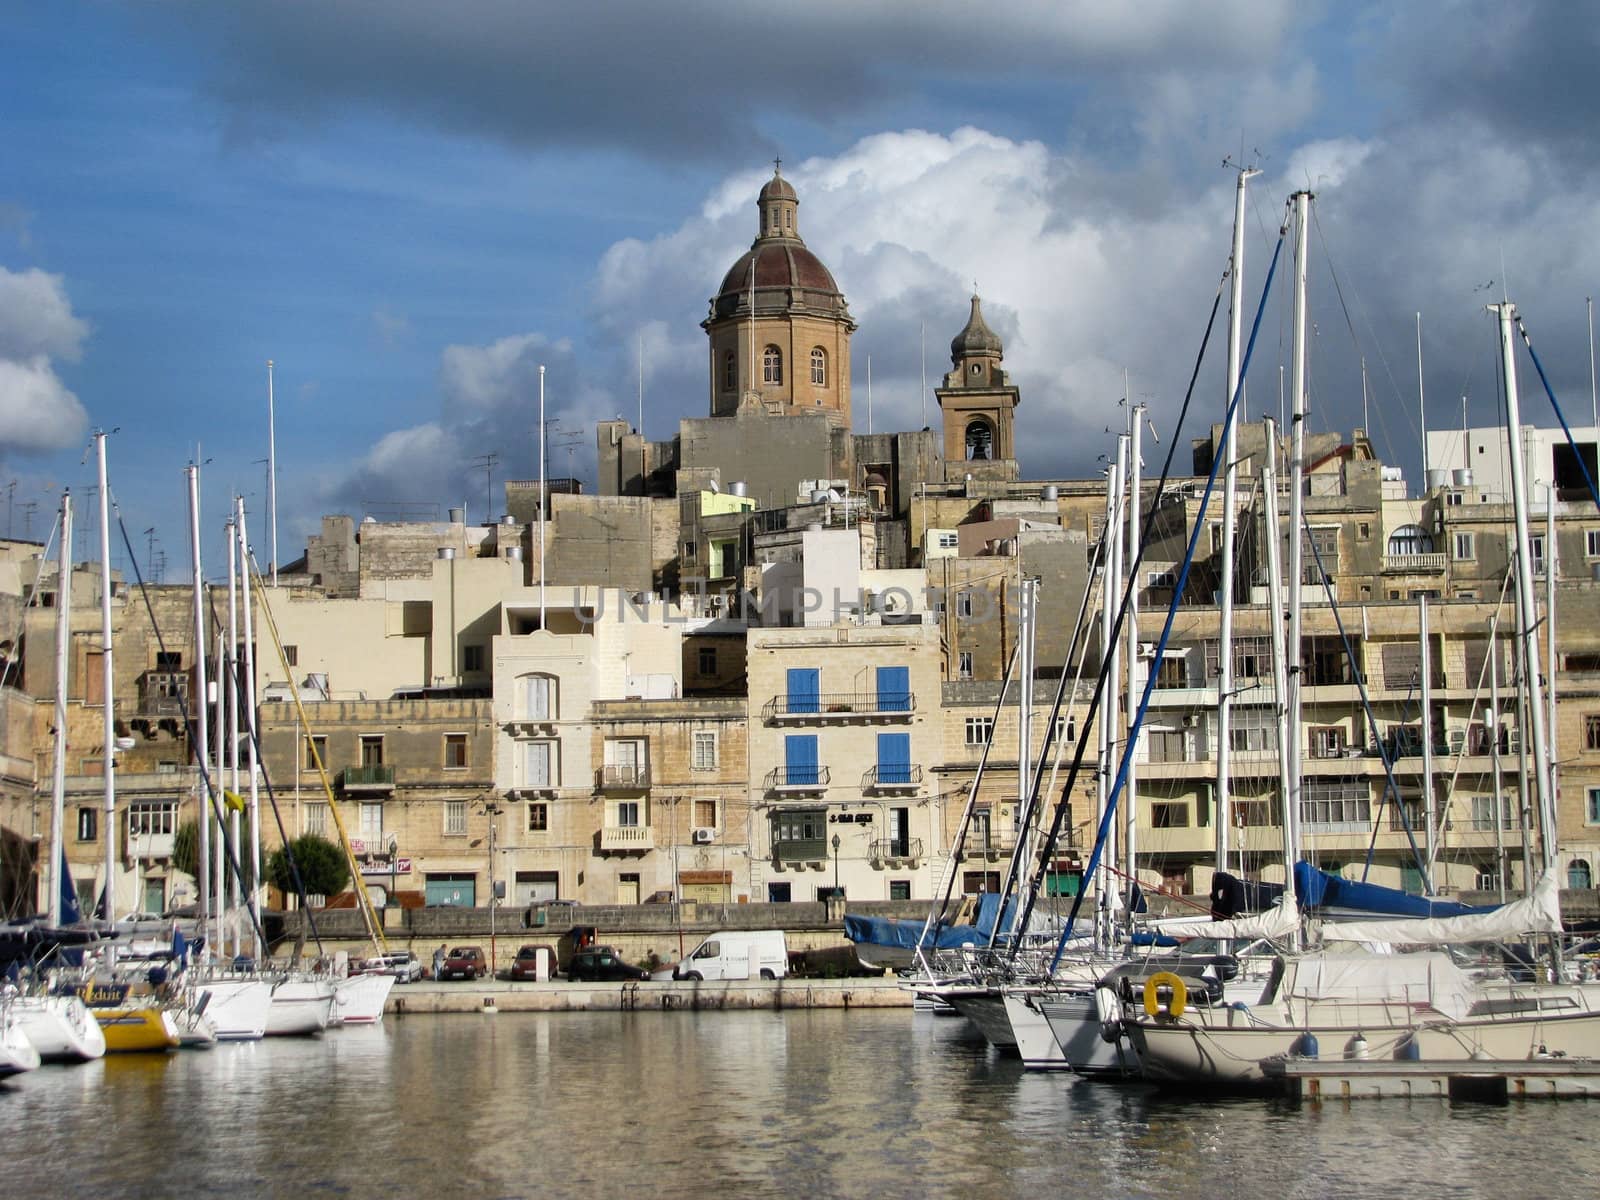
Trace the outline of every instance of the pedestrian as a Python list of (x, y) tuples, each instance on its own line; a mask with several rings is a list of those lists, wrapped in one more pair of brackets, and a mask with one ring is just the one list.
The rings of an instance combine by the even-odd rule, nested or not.
[(436, 950), (433, 955), (433, 978), (436, 980), (440, 979), (446, 958), (446, 945), (442, 943)]

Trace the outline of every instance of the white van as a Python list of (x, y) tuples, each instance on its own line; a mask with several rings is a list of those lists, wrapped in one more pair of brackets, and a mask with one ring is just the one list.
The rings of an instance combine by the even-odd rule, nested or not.
[(719, 931), (711, 934), (691, 953), (673, 968), (672, 978), (679, 980), (712, 980), (781, 979), (787, 975), (788, 957), (784, 931), (764, 931)]

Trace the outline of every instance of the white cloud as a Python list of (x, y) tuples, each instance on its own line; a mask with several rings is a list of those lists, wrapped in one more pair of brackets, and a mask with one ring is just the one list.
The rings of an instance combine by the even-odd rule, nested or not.
[(89, 325), (73, 314), (61, 277), (33, 269), (14, 273), (0, 266), (0, 448), (31, 453), (67, 448), (81, 437), (88, 420), (82, 405), (56, 374), (51, 358), (77, 359)]

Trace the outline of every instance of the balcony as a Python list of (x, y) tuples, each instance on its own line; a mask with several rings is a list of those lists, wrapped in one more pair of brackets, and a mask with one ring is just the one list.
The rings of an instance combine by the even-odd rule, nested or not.
[(604, 765), (597, 772), (597, 789), (606, 792), (639, 792), (649, 789), (649, 770), (648, 765), (626, 764), (624, 765)]
[(375, 765), (347, 766), (341, 775), (341, 789), (344, 793), (354, 795), (382, 795), (392, 793), (395, 785), (395, 772), (393, 766)]
[(772, 847), (772, 861), (775, 868), (781, 870), (785, 867), (804, 871), (808, 866), (814, 870), (820, 871), (825, 869), (830, 852), (826, 839), (792, 839), (775, 841)]
[(780, 767), (772, 769), (765, 778), (764, 787), (767, 792), (788, 795), (820, 794), (825, 791), (830, 781), (829, 767), (807, 767)]
[(907, 764), (893, 763), (874, 765), (863, 774), (861, 785), (862, 791), (881, 794), (914, 792), (923, 782), (923, 767), (919, 764)]
[(873, 692), (777, 695), (763, 706), (762, 714), (764, 721), (782, 723), (814, 723), (858, 719), (886, 721), (908, 720), (914, 711), (914, 695), (909, 692)]
[(612, 851), (648, 851), (654, 847), (652, 828), (646, 825), (616, 825), (603, 827), (600, 832), (600, 848), (601, 852)]
[(881, 868), (885, 866), (892, 868), (898, 868), (904, 863), (914, 868), (923, 855), (923, 844), (921, 838), (908, 837), (900, 838), (875, 839), (869, 845), (869, 860), (874, 867)]
[(131, 829), (127, 834), (125, 842), (125, 857), (142, 862), (171, 859), (175, 852), (175, 833), (144, 832)]
[(1382, 571), (1386, 574), (1442, 574), (1447, 570), (1448, 556), (1443, 553), (1418, 553), (1416, 554), (1385, 554), (1382, 561)]

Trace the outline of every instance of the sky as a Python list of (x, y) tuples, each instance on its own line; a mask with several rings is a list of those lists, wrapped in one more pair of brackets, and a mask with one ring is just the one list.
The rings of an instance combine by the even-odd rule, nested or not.
[[(64, 488), (91, 504), (94, 429), (109, 430), (110, 488), (141, 572), (176, 582), (191, 573), (184, 466), (202, 463), (202, 555), (208, 576), (220, 567), (229, 497), (244, 496), (258, 559), (266, 561), (267, 364), (274, 360), (280, 561), (295, 559), (325, 513), (427, 518), (464, 504), (472, 521), (502, 511), (505, 479), (535, 477), (539, 366), (544, 364), (551, 474), (594, 478), (594, 420), (624, 415), (659, 440), (709, 409), (703, 317), (716, 286), (756, 233), (755, 196), (777, 157), (800, 195), (799, 231), (835, 276), (859, 325), (853, 340), (854, 423), (877, 431), (939, 423), (932, 395), (976, 286), (1022, 396), (1016, 431), (1025, 478), (1089, 476), (1113, 447), (1124, 391), (1146, 406), (1163, 448), (1203, 433), (1225, 408), (1223, 327), (1211, 335), (1187, 428), (1175, 424), (1228, 260), (1237, 168), (1249, 165), (1244, 314), (1254, 316), (1291, 191), (1315, 192), (1309, 268), (1311, 430), (1368, 428), (1381, 458), (1421, 475), (1419, 390), (1429, 427), (1499, 421), (1497, 339), (1486, 303), (1515, 300), (1566, 412), (1588, 424), (1593, 399), (1587, 299), (1600, 289), (1600, 143), (1589, 134), (1600, 100), (1600, 10), (1592, 3), (1508, 6), (1480, 0), (1369, 4), (1279, 0), (881, 4), (815, 0), (793, 11), (720, 0), (569, 5), (518, 0), (308, 0), (13, 3), (0, 96), (0, 479), (7, 534), (45, 539)], [(1246, 379), (1249, 415), (1277, 411), (1290, 349), (1287, 244)], [(1550, 425), (1551, 409), (1523, 361), (1523, 419)], [(76, 539), (80, 556), (96, 553), (93, 513)]]

